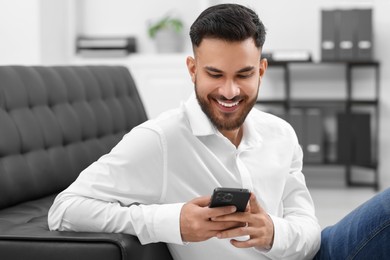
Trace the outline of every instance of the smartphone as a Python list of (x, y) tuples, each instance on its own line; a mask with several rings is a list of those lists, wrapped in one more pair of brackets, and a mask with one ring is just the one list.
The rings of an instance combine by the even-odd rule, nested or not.
[(209, 206), (210, 208), (217, 207), (234, 205), (237, 209), (237, 211), (242, 212), (244, 212), (248, 203), (250, 196), (250, 192), (248, 189), (236, 188), (229, 188), (217, 187), (219, 188), (215, 188), (211, 198), (211, 201)]

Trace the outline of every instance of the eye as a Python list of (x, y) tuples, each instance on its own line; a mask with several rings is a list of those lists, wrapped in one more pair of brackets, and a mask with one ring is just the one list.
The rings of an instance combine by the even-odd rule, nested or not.
[(250, 73), (248, 74), (241, 74), (237, 75), (238, 78), (243, 79), (249, 78), (255, 73)]
[(218, 74), (208, 73), (209, 76), (213, 78), (218, 78), (222, 77), (222, 74)]

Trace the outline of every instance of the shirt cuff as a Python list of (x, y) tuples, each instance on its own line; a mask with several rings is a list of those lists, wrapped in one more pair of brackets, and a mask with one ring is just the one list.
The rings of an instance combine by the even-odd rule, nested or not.
[(285, 241), (288, 230), (289, 229), (284, 226), (286, 226), (286, 222), (282, 219), (271, 215), (270, 216), (274, 224), (274, 238), (272, 247), (268, 250), (255, 248), (257, 249), (257, 250), (262, 252), (264, 255), (269, 256), (279, 256), (283, 255), (286, 250), (287, 250)]
[(170, 204), (156, 205), (156, 209), (153, 214), (148, 217), (152, 217), (151, 222), (152, 226), (152, 230), (149, 230), (153, 240), (157, 242), (161, 242), (179, 244), (184, 244), (182, 240), (180, 229), (180, 216), (181, 210), (184, 204), (185, 203), (178, 203), (174, 204)]

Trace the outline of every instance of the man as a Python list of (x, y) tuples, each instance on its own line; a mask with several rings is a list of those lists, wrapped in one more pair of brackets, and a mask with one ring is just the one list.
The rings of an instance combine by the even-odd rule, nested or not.
[[(261, 52), (265, 37), (264, 25), (253, 11), (243, 6), (232, 4), (224, 4), (211, 7), (204, 11), (192, 25), (190, 33), (195, 57), (187, 57), (187, 67), (195, 88), (195, 94), (178, 109), (170, 111), (133, 129), (113, 150), (83, 171), (75, 182), (57, 197), (49, 213), (49, 227), (55, 230), (121, 232), (136, 235), (143, 244), (161, 241), (167, 243), (174, 259), (311, 259), (320, 246), (320, 228), (315, 217), (313, 204), (302, 174), (302, 152), (295, 134), (290, 125), (276, 117), (254, 109), (262, 79), (267, 68), (267, 61), (261, 58)], [(209, 209), (210, 195), (215, 187), (237, 187), (249, 189), (252, 193), (246, 212), (240, 213), (232, 206)]]

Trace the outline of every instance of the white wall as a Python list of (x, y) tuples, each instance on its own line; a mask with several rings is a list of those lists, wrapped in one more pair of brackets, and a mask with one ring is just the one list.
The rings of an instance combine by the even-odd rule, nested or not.
[(0, 0), (0, 64), (23, 64), (27, 65), (40, 64), (62, 64), (68, 62), (72, 57), (75, 31), (74, 16), (75, 11), (73, 0)]
[(72, 5), (72, 1), (66, 0), (40, 0), (40, 13), (39, 17), (40, 35), (40, 43), (41, 63), (46, 64), (54, 64), (63, 63), (71, 59), (71, 48), (74, 43), (73, 37), (70, 36), (74, 34), (74, 25), (72, 20), (74, 11), (71, 9)]
[(40, 29), (39, 19), (40, 11), (39, 0), (32, 0), (28, 1), (22, 0), (2, 0), (0, 3), (0, 64), (34, 64), (40, 62)]

